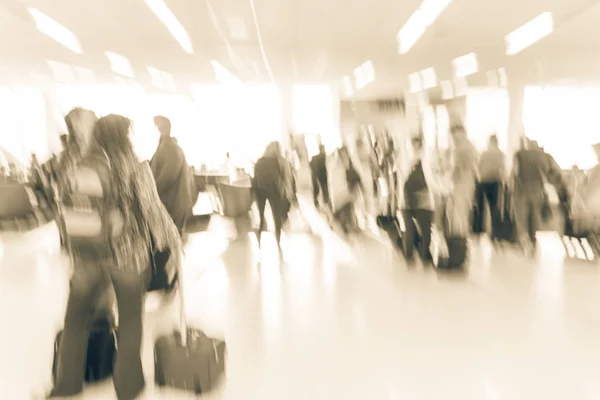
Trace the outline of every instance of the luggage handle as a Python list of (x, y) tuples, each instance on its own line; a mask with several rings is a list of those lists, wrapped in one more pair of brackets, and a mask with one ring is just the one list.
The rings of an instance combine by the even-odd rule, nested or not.
[[(187, 347), (188, 339), (188, 327), (187, 314), (185, 304), (185, 298), (183, 286), (182, 262), (182, 254), (180, 253), (175, 256), (180, 257), (176, 265), (177, 285), (177, 289), (179, 293), (180, 303), (180, 335), (181, 343), (183, 347)], [(173, 252), (171, 256), (175, 255)]]

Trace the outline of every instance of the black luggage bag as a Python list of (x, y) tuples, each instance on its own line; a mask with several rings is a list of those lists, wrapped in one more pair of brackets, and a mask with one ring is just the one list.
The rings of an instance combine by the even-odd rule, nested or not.
[[(180, 281), (177, 287), (180, 295), (181, 329), (173, 334), (158, 338), (155, 344), (155, 383), (160, 386), (167, 386), (192, 392), (196, 394), (204, 394), (214, 389), (219, 383), (225, 371), (226, 343), (220, 340), (209, 338), (200, 330), (188, 327), (184, 303), (184, 295), (182, 286)], [(181, 269), (178, 265), (177, 274), (181, 278)]]
[[(85, 371), (85, 381), (90, 383), (103, 380), (112, 376), (117, 350), (117, 331), (114, 325), (114, 319), (111, 314), (107, 314), (95, 321), (90, 331), (88, 343)], [(56, 382), (58, 371), (58, 356), (62, 338), (63, 331), (60, 331), (56, 337), (54, 347), (54, 358), (52, 368), (52, 374), (53, 382)]]
[[(468, 255), (468, 237), (452, 233), (449, 211), (448, 213), (448, 199), (442, 199), (443, 204), (442, 209), (442, 225), (443, 239), (437, 239), (437, 241), (444, 240), (447, 247), (447, 252), (442, 256), (438, 248), (431, 252), (434, 267), (440, 269), (460, 269), (465, 265)], [(436, 242), (432, 234), (432, 244)]]

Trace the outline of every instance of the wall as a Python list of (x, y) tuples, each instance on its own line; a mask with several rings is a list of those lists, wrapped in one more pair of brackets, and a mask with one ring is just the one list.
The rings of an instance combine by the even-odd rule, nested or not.
[(420, 129), (420, 120), (418, 108), (415, 99), (411, 97), (404, 97), (405, 105), (404, 110), (391, 108), (387, 109), (382, 109), (378, 103), (378, 100), (364, 100), (352, 101), (344, 100), (340, 102), (340, 128), (342, 136), (342, 140), (347, 144), (353, 144), (356, 140), (360, 127), (366, 125), (373, 125), (375, 129), (380, 130), (386, 129), (396, 141), (404, 140), (409, 134), (413, 134)]

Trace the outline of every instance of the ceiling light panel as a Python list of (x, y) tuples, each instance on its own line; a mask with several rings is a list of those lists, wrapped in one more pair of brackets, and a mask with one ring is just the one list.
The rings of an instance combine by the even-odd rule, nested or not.
[(105, 54), (109, 60), (111, 67), (112, 71), (120, 75), (130, 78), (134, 77), (133, 69), (129, 60), (125, 57), (121, 55), (108, 51), (106, 51)]
[(375, 72), (373, 63), (370, 59), (362, 64), (358, 67), (354, 69), (353, 73), (355, 82), (356, 89), (361, 89), (371, 83), (375, 80)]
[(428, 89), (433, 88), (437, 86), (437, 78), (435, 70), (432, 66), (431, 68), (424, 69), (420, 71), (421, 81), (423, 88), (424, 89)]
[(185, 29), (173, 13), (164, 2), (163, 0), (145, 0), (146, 4), (166, 27), (167, 29), (180, 45), (186, 53), (193, 54), (193, 47), (190, 39)]
[(409, 82), (409, 88), (411, 92), (411, 93), (415, 93), (419, 92), (423, 90), (423, 86), (422, 82), (421, 75), (418, 71), (414, 73), (410, 74), (408, 78)]
[(470, 53), (463, 56), (457, 58), (453, 60), (453, 74), (454, 78), (460, 78), (468, 76), (476, 73), (479, 71), (479, 67), (477, 55), (474, 53)]
[(449, 5), (453, 0), (423, 0), (418, 8), (413, 13), (397, 34), (398, 50), (400, 54), (406, 54), (416, 43), (423, 35), (426, 31), (437, 19)]
[(78, 54), (82, 54), (83, 52), (79, 41), (75, 34), (61, 24), (34, 8), (28, 8), (28, 10), (33, 19), (37, 29), (66, 48)]
[(147, 69), (151, 77), (152, 84), (156, 87), (165, 90), (173, 92), (177, 91), (176, 85), (173, 76), (169, 73), (158, 69), (154, 67), (148, 66)]
[(553, 16), (551, 12), (544, 12), (519, 28), (505, 36), (506, 48), (506, 55), (510, 56), (518, 53), (552, 33), (554, 28)]
[(211, 60), (211, 65), (213, 69), (215, 75), (215, 79), (220, 83), (225, 84), (241, 84), (242, 82), (236, 75), (231, 72), (219, 62), (215, 60)]

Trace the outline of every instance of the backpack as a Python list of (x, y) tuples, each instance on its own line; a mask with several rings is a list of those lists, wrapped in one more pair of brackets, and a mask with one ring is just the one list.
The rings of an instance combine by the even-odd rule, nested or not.
[(123, 232), (123, 217), (117, 206), (115, 195), (112, 184), (112, 173), (110, 161), (104, 151), (102, 154), (86, 157), (78, 164), (73, 174), (68, 180), (68, 184), (60, 201), (60, 217), (62, 217), (63, 236), (70, 252), (82, 258), (98, 260), (112, 257), (112, 239)]

